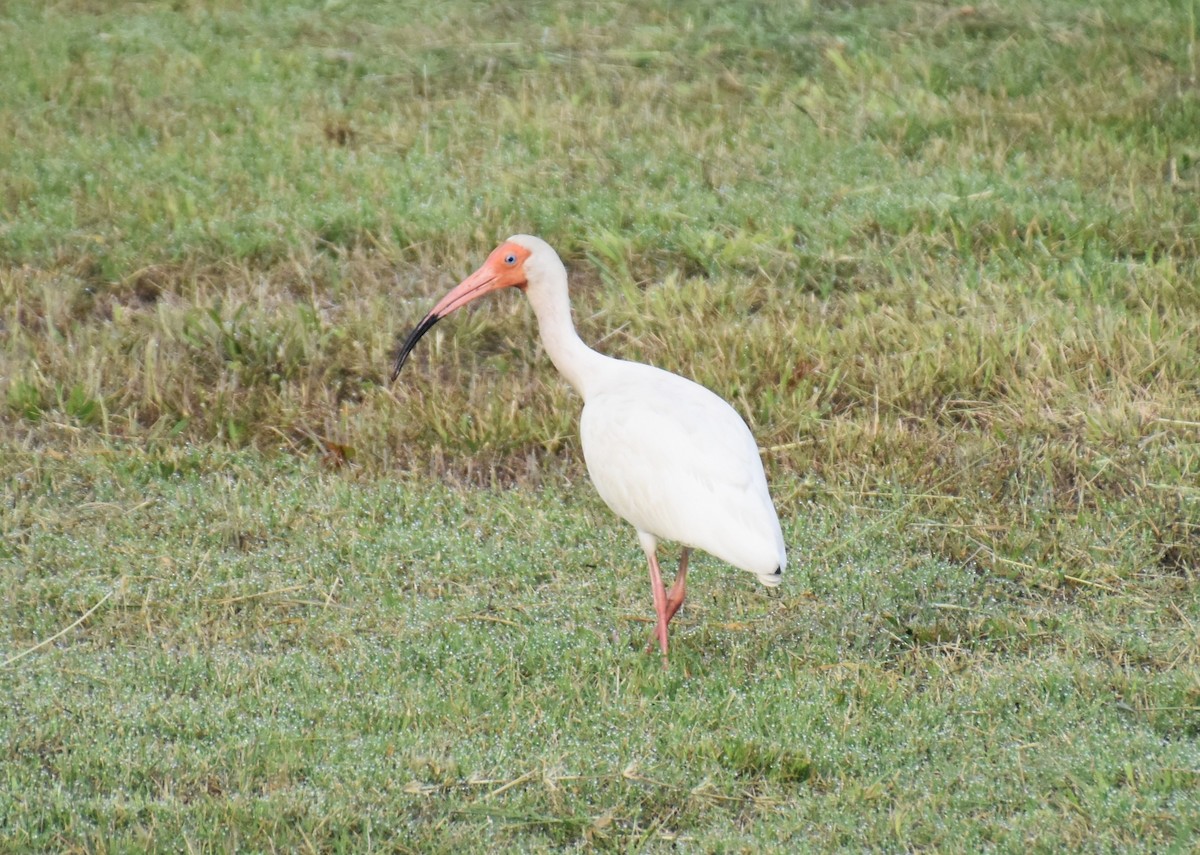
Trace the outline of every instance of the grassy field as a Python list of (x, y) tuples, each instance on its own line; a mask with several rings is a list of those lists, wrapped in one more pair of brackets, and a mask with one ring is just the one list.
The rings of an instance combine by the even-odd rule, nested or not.
[[(1195, 2), (620, 4), (11, 1), (0, 7), (0, 849), (7, 851), (293, 851), (682, 850), (1193, 851), (1200, 845), (1200, 13)], [(395, 342), (502, 238), (519, 230), (545, 236), (568, 263), (579, 332), (606, 353), (649, 361), (698, 379), (734, 403), (757, 434), (790, 549), (789, 578), (772, 596), (710, 557), (698, 558), (689, 603), (673, 625), (671, 668), (642, 652), (652, 611), (640, 549), (590, 489), (577, 449), (578, 401), (552, 371), (524, 300), (506, 293), (437, 326), (394, 387), (386, 383)]]

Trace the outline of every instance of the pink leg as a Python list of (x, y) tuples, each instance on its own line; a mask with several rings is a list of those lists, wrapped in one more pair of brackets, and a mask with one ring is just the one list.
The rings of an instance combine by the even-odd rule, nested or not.
[(675, 581), (666, 596), (666, 614), (668, 623), (683, 604), (685, 596), (685, 580), (687, 572), (690, 548), (682, 547), (679, 565)]
[[(690, 549), (686, 547), (681, 552), (679, 568), (674, 582), (670, 591), (664, 594), (664, 608), (662, 613), (665, 617), (660, 617), (660, 624), (647, 642), (646, 652), (651, 652), (656, 638), (665, 651), (666, 626), (682, 605), (685, 595), (685, 580)], [(652, 581), (655, 577), (656, 568), (652, 567)], [(657, 577), (661, 580), (661, 574)]]
[(667, 637), (667, 624), (668, 620), (666, 612), (667, 604), (666, 596), (658, 562), (654, 551), (646, 550), (649, 563), (652, 592), (657, 619), (656, 634), (662, 654), (664, 667), (666, 667), (668, 646)]

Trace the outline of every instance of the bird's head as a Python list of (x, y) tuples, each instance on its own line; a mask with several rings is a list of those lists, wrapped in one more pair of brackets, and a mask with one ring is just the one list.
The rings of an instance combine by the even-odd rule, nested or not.
[(545, 277), (543, 273), (555, 264), (561, 270), (562, 264), (554, 250), (541, 239), (527, 235), (514, 235), (493, 250), (482, 266), (444, 296), (409, 335), (400, 350), (395, 361), (391, 381), (395, 380), (413, 348), (423, 335), (441, 319), (467, 304), (491, 292), (514, 286), (523, 290), (540, 283)]

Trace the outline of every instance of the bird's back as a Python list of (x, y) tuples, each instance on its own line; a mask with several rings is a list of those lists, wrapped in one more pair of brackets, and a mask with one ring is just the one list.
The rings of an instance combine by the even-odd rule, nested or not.
[(769, 492), (755, 441), (746, 424), (727, 402), (697, 383), (648, 365), (614, 360), (606, 379), (589, 390), (581, 419), (581, 439), (588, 470), (597, 491), (613, 511), (647, 534), (701, 549), (741, 569), (755, 573), (764, 584), (776, 585), (787, 560), (781, 530)]

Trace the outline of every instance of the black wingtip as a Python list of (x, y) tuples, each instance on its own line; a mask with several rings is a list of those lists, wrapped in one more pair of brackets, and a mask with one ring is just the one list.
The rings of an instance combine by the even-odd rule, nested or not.
[(396, 356), (390, 381), (394, 383), (409, 355), (423, 335), (441, 318), (431, 313), (425, 317), (422, 321), (409, 335)]

